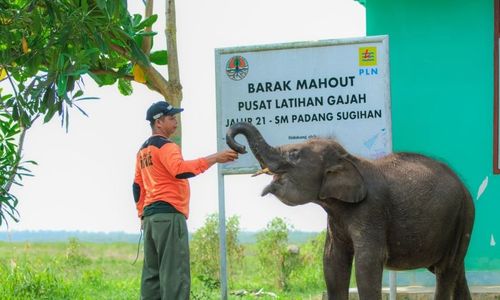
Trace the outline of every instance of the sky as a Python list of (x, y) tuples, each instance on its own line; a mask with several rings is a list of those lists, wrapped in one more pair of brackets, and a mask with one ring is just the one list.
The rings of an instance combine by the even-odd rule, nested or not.
[[(34, 176), (23, 179), (24, 187), (15, 187), (11, 190), (19, 199), (18, 210), (22, 219), (17, 223), (11, 221), (8, 230), (54, 230), (139, 233), (140, 222), (137, 217), (131, 189), (134, 173), (135, 156), (140, 146), (152, 134), (144, 113), (151, 104), (162, 99), (160, 95), (137, 83), (133, 83), (134, 93), (130, 96), (122, 96), (115, 86), (98, 88), (89, 77), (84, 79), (86, 95), (99, 97), (100, 99), (80, 103), (89, 116), (84, 116), (76, 110), (72, 111), (68, 133), (60, 125), (60, 120), (56, 118), (44, 125), (39, 120), (27, 133), (24, 148), (24, 160), (36, 160), (38, 165), (31, 168)], [(183, 138), (183, 155), (186, 160), (204, 157), (217, 151), (216, 128), (216, 107), (214, 50), (218, 48), (357, 37), (365, 36), (365, 8), (354, 0), (210, 0), (176, 0), (177, 22), (177, 37), (181, 83), (183, 87), (182, 116)], [(326, 213), (316, 204), (288, 207), (271, 195), (260, 197), (261, 190), (272, 180), (269, 176), (232, 175), (224, 177), (226, 217), (239, 216), (241, 230), (257, 231), (262, 229), (275, 217), (283, 217), (295, 230), (320, 231), (326, 228)], [(213, 167), (190, 180), (191, 190), (190, 216), (188, 220), (188, 229), (193, 232), (202, 226), (207, 216), (218, 211), (218, 183), (217, 168)], [(164, 1), (156, 1), (154, 11), (160, 18), (153, 28), (158, 34), (154, 42), (153, 50), (165, 49), (164, 28)], [(137, 0), (128, 2), (130, 12), (143, 14), (144, 4)], [(161, 73), (166, 74), (166, 68), (160, 68)]]

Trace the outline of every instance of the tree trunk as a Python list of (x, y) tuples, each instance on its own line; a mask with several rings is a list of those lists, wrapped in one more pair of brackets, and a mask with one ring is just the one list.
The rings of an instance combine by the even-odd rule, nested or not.
[[(180, 83), (179, 69), (176, 39), (176, 28), (175, 5), (175, 0), (166, 0), (166, 10), (165, 8), (166, 24), (165, 33), (167, 42), (168, 60), (168, 85), (171, 95), (166, 99), (175, 107), (180, 107), (182, 99), (182, 87)], [(171, 138), (181, 146), (182, 128), (182, 122), (179, 114), (179, 125), (177, 130)]]

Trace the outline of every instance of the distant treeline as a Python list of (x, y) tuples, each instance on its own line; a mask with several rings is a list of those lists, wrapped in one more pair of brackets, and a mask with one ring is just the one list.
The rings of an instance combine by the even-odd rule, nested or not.
[[(105, 243), (119, 242), (130, 243), (137, 243), (140, 235), (139, 233), (133, 234), (122, 232), (109, 232), (111, 233), (99, 232), (69, 231), (48, 231), (42, 230), (40, 231), (14, 231), (10, 232), (2, 231), (0, 233), (0, 241), (7, 242), (66, 242), (71, 238), (76, 238), (80, 241), (84, 242)], [(301, 244), (315, 237), (319, 233), (317, 232), (290, 231), (288, 238), (290, 244)], [(243, 231), (238, 234), (238, 241), (243, 244), (254, 244), (257, 240), (258, 232)]]
[(71, 238), (76, 238), (80, 241), (84, 242), (107, 243), (116, 242), (137, 243), (140, 234), (131, 234), (123, 232), (110, 232), (112, 233), (98, 232), (72, 231), (50, 231), (42, 230), (40, 231), (16, 231), (6, 232), (4, 231), (0, 232), (0, 241), (9, 242), (66, 242)]

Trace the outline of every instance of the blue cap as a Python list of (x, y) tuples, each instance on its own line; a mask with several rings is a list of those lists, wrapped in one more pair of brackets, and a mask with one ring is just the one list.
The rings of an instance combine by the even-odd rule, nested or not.
[(148, 109), (146, 115), (146, 120), (151, 121), (157, 120), (159, 118), (164, 115), (174, 115), (183, 111), (185, 109), (179, 108), (175, 108), (167, 102), (165, 101), (160, 101), (151, 105)]

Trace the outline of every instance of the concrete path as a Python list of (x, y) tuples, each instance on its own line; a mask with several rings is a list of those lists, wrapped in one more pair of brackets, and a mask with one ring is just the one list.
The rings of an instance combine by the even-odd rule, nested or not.
[[(433, 300), (434, 287), (409, 286), (405, 287), (397, 287), (397, 300)], [(471, 286), (470, 289), (472, 296), (473, 300), (500, 300), (500, 286)], [(356, 288), (351, 288), (349, 300), (359, 300)], [(382, 299), (384, 300), (389, 299), (389, 288), (383, 288), (383, 295)]]

